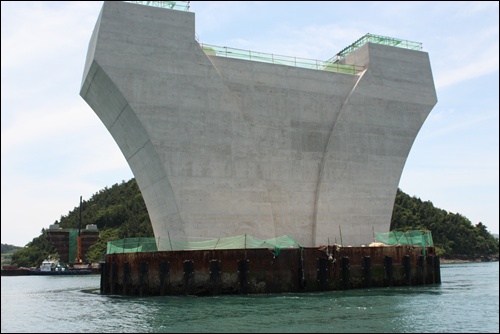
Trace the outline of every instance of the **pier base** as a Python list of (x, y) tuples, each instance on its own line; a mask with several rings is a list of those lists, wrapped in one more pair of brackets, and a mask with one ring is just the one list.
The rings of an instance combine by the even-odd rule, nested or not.
[(208, 295), (278, 293), (324, 291), (399, 286), (434, 284), (440, 284), (439, 257), (435, 255), (435, 247), (426, 247), (424, 259), (421, 247), (404, 246), (382, 247), (342, 247), (334, 245), (326, 247), (285, 248), (280, 251), (278, 256), (268, 249), (203, 250), (189, 251), (169, 251), (134, 253), (108, 254), (101, 268), (101, 294), (136, 295)]

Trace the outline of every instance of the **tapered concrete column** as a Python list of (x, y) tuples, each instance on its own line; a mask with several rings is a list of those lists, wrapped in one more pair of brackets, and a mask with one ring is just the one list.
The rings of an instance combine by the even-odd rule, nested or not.
[(197, 240), (247, 234), (263, 239), (289, 235), (306, 247), (342, 241), (344, 245), (369, 244), (373, 238), (373, 231), (387, 233), (401, 173), (417, 133), (437, 100), (427, 53), (368, 43), (345, 58), (345, 63), (365, 66), (365, 71), (355, 75), (206, 55), (195, 38), (195, 14), (122, 2), (105, 1), (90, 42), (80, 94), (100, 118), (115, 140), (127, 160), (142, 192), (157, 238)]

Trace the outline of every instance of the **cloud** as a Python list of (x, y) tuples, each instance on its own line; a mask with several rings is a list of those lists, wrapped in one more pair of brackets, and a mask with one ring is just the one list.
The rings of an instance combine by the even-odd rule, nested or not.
[[(448, 5), (453, 5), (449, 8), (453, 9), (453, 15), (457, 18), (461, 19), (471, 17), (476, 17), (478, 14), (481, 15), (481, 13), (488, 12), (496, 11), (498, 14), (499, 5), (499, 1), (466, 1), (464, 2), (455, 2)], [(445, 3), (449, 3), (446, 0)]]
[[(46, 5), (36, 1), (18, 3), (14, 5), (6, 5), (2, 2), (1, 62), (3, 71), (6, 67), (19, 69), (27, 65), (33, 64), (34, 59), (38, 65), (43, 60), (54, 58), (60, 58), (62, 54), (67, 54), (69, 50), (78, 49), (87, 45), (81, 41), (90, 39), (89, 24), (93, 25), (97, 17), (96, 13), (100, 8), (102, 2), (84, 2), (80, 4), (76, 2), (64, 2), (57, 6)], [(8, 9), (4, 15), (4, 6)]]
[(443, 113), (438, 113), (434, 115), (431, 113), (426, 122), (428, 123), (428, 128), (434, 129), (421, 134), (423, 135), (418, 138), (421, 140), (427, 140), (434, 139), (437, 137), (448, 137), (452, 134), (464, 134), (467, 129), (477, 128), (478, 124), (484, 123), (488, 124), (492, 121), (498, 122), (498, 114), (483, 112), (481, 113), (477, 113), (466, 118), (460, 119), (456, 122), (451, 122), (448, 116)]
[(344, 28), (333, 24), (318, 25), (314, 24), (301, 26), (294, 26), (286, 24), (280, 24), (273, 29), (257, 36), (253, 35), (250, 37), (242, 38), (240, 37), (227, 39), (224, 44), (233, 48), (284, 56), (323, 61), (328, 60), (345, 47), (364, 35), (366, 33), (357, 29), (349, 28)]
[(82, 131), (82, 128), (93, 123), (91, 116), (87, 111), (78, 110), (74, 110), (70, 107), (66, 110), (60, 110), (42, 109), (35, 112), (20, 113), (13, 121), (11, 121), (8, 127), (2, 129), (1, 138), (1, 148), (3, 153), (19, 148), (19, 147), (42, 141), (49, 138), (56, 137), (63, 137), (71, 134), (77, 131)]
[(475, 51), (469, 51), (467, 54), (469, 59), (464, 59), (460, 62), (455, 64), (451, 63), (449, 67), (436, 74), (435, 84), (437, 89), (442, 89), (446, 87), (472, 79), (474, 79), (490, 73), (498, 72), (499, 68), (499, 44), (497, 43), (479, 49)]

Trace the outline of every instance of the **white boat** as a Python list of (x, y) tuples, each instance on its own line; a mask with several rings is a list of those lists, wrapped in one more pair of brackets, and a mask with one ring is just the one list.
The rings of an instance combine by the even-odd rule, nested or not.
[(30, 271), (30, 275), (72, 275), (91, 274), (92, 271), (88, 263), (85, 268), (80, 266), (77, 268), (68, 268), (65, 264), (61, 265), (58, 260), (46, 259), (42, 263), (38, 269)]
[(44, 260), (40, 266), (40, 271), (43, 272), (47, 272), (56, 271), (56, 269), (59, 263), (58, 262), (58, 261), (46, 259), (47, 260)]

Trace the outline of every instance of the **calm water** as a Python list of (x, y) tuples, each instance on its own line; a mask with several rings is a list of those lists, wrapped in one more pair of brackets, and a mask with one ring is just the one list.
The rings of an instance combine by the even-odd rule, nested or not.
[(1, 277), (1, 332), (26, 332), (245, 332), (452, 332), (483, 332), (499, 333), (499, 262), (492, 263), (448, 264), (441, 265), (442, 284), (416, 287), (373, 289), (300, 294), (209, 297), (131, 297), (99, 295), (99, 275), (61, 277), (51, 276)]

